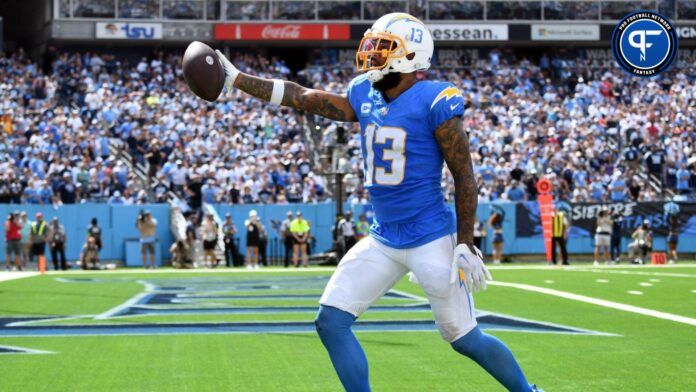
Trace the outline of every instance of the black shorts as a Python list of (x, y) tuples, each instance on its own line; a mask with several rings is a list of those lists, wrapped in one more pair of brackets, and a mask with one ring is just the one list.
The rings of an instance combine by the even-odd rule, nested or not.
[(207, 251), (214, 250), (217, 243), (217, 240), (213, 240), (209, 241), (205, 240), (203, 242), (203, 249)]
[(46, 243), (36, 243), (31, 245), (31, 252), (32, 254), (37, 256), (41, 256), (45, 255), (45, 251)]

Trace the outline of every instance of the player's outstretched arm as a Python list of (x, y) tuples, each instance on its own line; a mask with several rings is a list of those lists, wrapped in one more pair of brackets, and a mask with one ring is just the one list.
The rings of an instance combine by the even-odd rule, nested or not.
[(457, 220), (457, 240), (459, 244), (465, 244), (473, 248), (473, 232), (476, 219), (476, 214), (478, 195), (477, 185), (475, 180), (469, 146), (468, 136), (462, 127), (460, 117), (454, 117), (442, 123), (436, 130), (435, 136), (446, 163), (453, 177), (455, 186), (455, 205)]
[[(481, 252), (473, 245), (473, 232), (476, 219), (477, 199), (477, 187), (474, 176), (468, 137), (461, 124), (461, 118), (453, 117), (440, 125), (435, 132), (435, 136), (455, 183), (455, 205), (457, 221), (457, 240), (458, 244), (454, 251), (450, 279), (450, 283), (454, 284), (458, 279), (467, 281), (467, 291), (486, 289), (486, 280), (492, 280), (491, 276), (483, 263)], [(460, 271), (464, 271), (465, 279), (461, 278)]]
[(216, 51), (224, 67), (226, 76), (226, 87), (230, 90), (233, 86), (253, 96), (267, 101), (301, 110), (337, 121), (351, 122), (358, 121), (346, 95), (338, 94), (320, 90), (305, 88), (293, 82), (261, 78), (240, 72), (221, 52)]

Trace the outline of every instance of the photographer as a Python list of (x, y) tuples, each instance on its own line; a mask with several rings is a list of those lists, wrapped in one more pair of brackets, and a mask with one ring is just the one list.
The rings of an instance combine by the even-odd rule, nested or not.
[(611, 257), (614, 263), (619, 263), (620, 261), (621, 246), (622, 236), (621, 234), (622, 230), (623, 217), (619, 214), (614, 214), (612, 217), (612, 224), (610, 249)]
[(290, 226), (293, 219), (293, 214), (290, 210), (287, 213), (287, 218), (282, 222), (280, 231), (281, 233), (281, 238), (283, 242), (285, 251), (284, 258), (284, 266), (286, 269), (289, 265), (292, 253), (293, 245), (293, 237), (290, 231)]
[[(643, 264), (648, 252), (652, 249), (652, 242), (653, 236), (650, 227), (650, 223), (648, 220), (644, 220), (642, 225), (637, 228), (632, 235), (634, 241), (628, 245), (629, 258), (633, 264)], [(640, 258), (638, 254), (638, 253), (640, 253)]]
[(186, 241), (182, 240), (178, 240), (171, 246), (170, 251), (172, 258), (172, 264), (173, 268), (180, 269), (189, 269), (193, 268), (193, 262), (190, 256), (190, 252)]
[(235, 241), (235, 237), (237, 233), (237, 229), (234, 223), (231, 218), (231, 214), (226, 212), (225, 219), (223, 224), (223, 228), (225, 248), (225, 261), (227, 267), (233, 267), (238, 265), (238, 252), (237, 247)]
[(50, 240), (49, 247), (51, 254), (51, 258), (54, 266), (54, 270), (67, 270), (66, 257), (65, 258), (66, 235), (65, 229), (59, 222), (58, 218), (54, 217), (49, 229), (50, 231)]
[(91, 269), (100, 269), (99, 264), (99, 248), (94, 237), (88, 235), (87, 241), (83, 247), (80, 257), (81, 265), (82, 269), (86, 270)]
[(139, 214), (136, 226), (140, 233), (140, 238), (142, 259), (143, 267), (147, 269), (147, 257), (149, 253), (150, 259), (150, 268), (156, 268), (155, 261), (156, 232), (157, 226), (157, 222), (151, 215), (150, 211), (144, 211)]
[(18, 220), (19, 218), (16, 213), (10, 213), (5, 224), (6, 250), (6, 270), (10, 272), (10, 267), (12, 256), (14, 256), (14, 262), (17, 269), (21, 271), (22, 267), (20, 261), (21, 253), (20, 241), (21, 243), (21, 226)]

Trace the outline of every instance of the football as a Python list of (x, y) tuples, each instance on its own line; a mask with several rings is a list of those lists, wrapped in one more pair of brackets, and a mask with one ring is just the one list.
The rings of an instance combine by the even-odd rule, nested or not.
[(184, 78), (188, 86), (193, 93), (199, 97), (207, 101), (212, 102), (218, 98), (224, 87), (225, 76), (223, 67), (218, 57), (215, 52), (210, 46), (198, 41), (194, 41), (188, 45), (183, 58), (182, 65)]

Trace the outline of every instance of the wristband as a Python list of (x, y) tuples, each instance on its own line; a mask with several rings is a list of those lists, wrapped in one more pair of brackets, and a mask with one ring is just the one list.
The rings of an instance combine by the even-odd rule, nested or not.
[(284, 81), (278, 79), (274, 79), (273, 82), (273, 88), (271, 97), (269, 102), (272, 104), (279, 105), (283, 102), (282, 101), (284, 94)]

